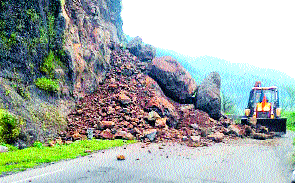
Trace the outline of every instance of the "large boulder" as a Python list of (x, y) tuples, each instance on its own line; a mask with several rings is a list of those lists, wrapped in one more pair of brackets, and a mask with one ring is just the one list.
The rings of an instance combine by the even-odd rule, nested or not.
[(165, 95), (169, 97), (175, 101), (181, 103), (191, 103), (191, 97), (192, 95), (195, 91), (197, 87), (195, 81), (191, 76), (183, 67), (177, 60), (169, 56), (163, 56), (165, 57), (160, 57), (154, 58), (150, 67), (150, 71), (149, 74), (159, 85), (162, 89), (165, 94)]
[(195, 102), (194, 103), (196, 108), (201, 110), (207, 112), (211, 118), (218, 120), (221, 116), (221, 103), (220, 90), (221, 80), (220, 75), (216, 72), (211, 72), (204, 80), (198, 88), (197, 94), (195, 98)]
[(141, 38), (140, 37), (136, 37), (131, 40), (131, 41), (127, 43), (127, 49), (133, 54), (138, 57), (139, 60), (144, 61), (150, 61), (155, 57), (156, 53), (156, 48), (151, 45), (145, 44), (143, 43)]

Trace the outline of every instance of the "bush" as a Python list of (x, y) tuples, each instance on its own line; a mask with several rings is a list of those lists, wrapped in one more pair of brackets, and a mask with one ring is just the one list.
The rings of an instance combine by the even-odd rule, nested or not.
[(293, 131), (295, 131), (295, 111), (283, 111), (282, 113), (282, 117), (287, 118), (287, 129)]
[(20, 129), (18, 125), (19, 123), (18, 119), (15, 116), (4, 110), (0, 110), (0, 139), (5, 143), (11, 144), (14, 143), (20, 132)]
[(60, 89), (60, 88), (59, 84), (57, 80), (49, 79), (45, 77), (41, 77), (43, 78), (37, 78), (36, 82), (35, 80), (35, 85), (39, 88), (46, 91), (54, 92), (58, 92)]
[(40, 69), (43, 72), (51, 78), (53, 78), (53, 72), (55, 68), (54, 60), (55, 58), (54, 54), (52, 50), (51, 49), (47, 57), (45, 58), (43, 63)]

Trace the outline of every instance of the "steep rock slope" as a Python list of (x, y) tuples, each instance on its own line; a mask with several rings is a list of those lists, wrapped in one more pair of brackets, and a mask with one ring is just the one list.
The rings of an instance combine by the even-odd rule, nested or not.
[(121, 1), (119, 0), (112, 1), (100, 0), (101, 1), (85, 0), (77, 1), (71, 0), (67, 0), (62, 8), (62, 13), (65, 18), (66, 22), (64, 39), (65, 43), (65, 50), (70, 54), (73, 73), (73, 77), (74, 95), (78, 97), (83, 97), (85, 94), (93, 92), (97, 86), (104, 78), (104, 76), (110, 65), (110, 50), (108, 46), (111, 42), (119, 42), (124, 40), (122, 29), (122, 20), (120, 15), (121, 9)]
[(100, 82), (102, 82), (110, 65), (110, 50), (108, 46), (111, 42), (118, 42), (123, 41), (122, 20), (120, 16), (121, 8), (121, 0), (116, 0), (112, 1), (102, 0), (97, 1), (83, 0), (74, 1), (70, 0), (61, 1), (57, 0), (33, 0), (29, 1), (25, 0), (18, 1), (14, 0), (2, 0), (0, 4), (0, 98), (0, 107), (15, 115), (21, 125), (22, 130), (19, 141), (30, 143), (37, 139), (43, 141), (49, 138), (54, 138), (59, 130), (64, 129), (66, 122), (65, 117), (74, 105), (74, 100), (94, 91)]

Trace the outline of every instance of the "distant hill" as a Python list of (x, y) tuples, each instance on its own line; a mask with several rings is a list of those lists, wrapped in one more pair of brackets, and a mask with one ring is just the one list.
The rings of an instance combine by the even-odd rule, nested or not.
[(232, 63), (228, 61), (214, 57), (208, 56), (192, 57), (177, 53), (177, 52), (160, 48), (157, 48), (157, 56), (163, 56), (168, 55), (173, 57), (177, 59), (191, 74), (199, 85), (205, 77), (212, 71), (217, 71), (221, 76), (222, 82), (221, 86), (221, 90), (223, 94), (230, 97), (235, 103), (237, 107), (238, 113), (242, 114), (244, 109), (247, 104), (250, 90), (254, 85), (256, 81), (261, 81), (263, 86), (275, 86), (279, 87), (280, 105), (284, 109), (290, 108), (295, 101), (289, 97), (286, 89), (284, 89), (288, 86), (295, 89), (295, 80), (286, 74), (280, 71), (271, 69), (263, 68), (256, 67), (252, 65), (243, 63)]

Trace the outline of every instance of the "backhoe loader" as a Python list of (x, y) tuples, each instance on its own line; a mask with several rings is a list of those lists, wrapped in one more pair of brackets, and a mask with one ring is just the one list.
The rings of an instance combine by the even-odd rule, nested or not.
[(266, 126), (269, 131), (275, 132), (275, 134), (282, 135), (286, 133), (286, 118), (281, 118), (281, 109), (279, 106), (279, 102), (278, 89), (276, 86), (266, 87), (261, 87), (261, 82), (256, 82), (255, 85), (250, 92), (249, 100), (248, 102), (248, 106), (245, 110), (245, 116), (241, 118), (241, 123), (245, 125), (253, 125), (258, 126), (256, 125)]

